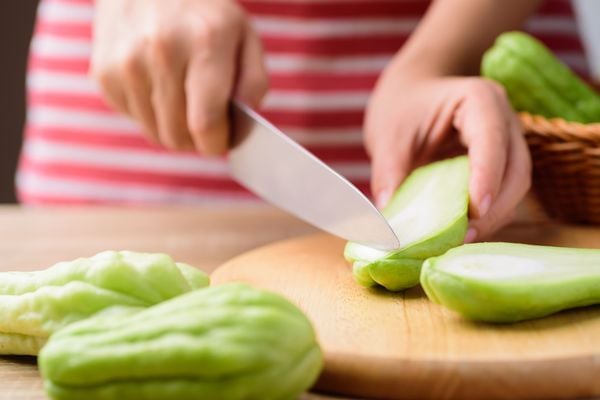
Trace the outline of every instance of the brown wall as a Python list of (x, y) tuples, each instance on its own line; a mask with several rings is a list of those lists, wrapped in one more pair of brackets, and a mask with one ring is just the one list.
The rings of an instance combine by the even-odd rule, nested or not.
[(14, 187), (14, 172), (20, 146), (24, 116), (24, 81), (28, 44), (30, 39), (37, 0), (0, 0), (0, 203), (15, 202)]

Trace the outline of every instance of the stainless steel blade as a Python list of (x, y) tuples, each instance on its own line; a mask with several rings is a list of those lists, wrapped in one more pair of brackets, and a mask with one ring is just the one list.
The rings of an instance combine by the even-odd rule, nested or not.
[(387, 221), (368, 199), (352, 184), (247, 106), (235, 101), (232, 106), (233, 140), (228, 159), (232, 176), (241, 184), (267, 201), (328, 232), (346, 239), (380, 249), (390, 250), (400, 246), (398, 239)]

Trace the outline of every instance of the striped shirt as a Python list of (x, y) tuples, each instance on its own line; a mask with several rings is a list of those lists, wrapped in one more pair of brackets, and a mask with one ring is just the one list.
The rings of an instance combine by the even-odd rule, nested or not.
[[(41, 0), (30, 52), (28, 79), (28, 113), (24, 135), (24, 142), (17, 175), (17, 189), (20, 200), (27, 204), (204, 202), (221, 201), (254, 201), (255, 197), (229, 178), (225, 158), (206, 158), (191, 152), (172, 152), (147, 142), (138, 125), (130, 119), (111, 110), (103, 100), (97, 86), (87, 75), (91, 50), (91, 27), (94, 11), (93, 0)], [(369, 162), (362, 143), (361, 125), (368, 96), (379, 74), (395, 52), (402, 46), (430, 3), (420, 0), (338, 0), (334, 1), (244, 0), (243, 3), (263, 41), (271, 86), (260, 113), (368, 194), (370, 172)], [(544, 42), (573, 69), (582, 74), (586, 74), (586, 62), (570, 3), (562, 0), (550, 0), (527, 22), (526, 29)]]

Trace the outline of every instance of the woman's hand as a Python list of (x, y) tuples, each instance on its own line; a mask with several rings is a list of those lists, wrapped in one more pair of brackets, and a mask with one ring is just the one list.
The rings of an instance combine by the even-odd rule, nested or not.
[(268, 85), (260, 40), (239, 5), (233, 0), (97, 0), (94, 27), (94, 39), (91, 72), (100, 85), (107, 100), (118, 110), (131, 116), (141, 124), (150, 139), (170, 149), (195, 149), (205, 154), (219, 154), (226, 150), (228, 142), (228, 103), (235, 96), (256, 107), (265, 93)]
[(442, 156), (453, 154), (462, 147), (467, 147), (470, 160), (470, 227), (465, 240), (470, 241), (488, 236), (510, 220), (517, 205), (530, 187), (531, 160), (519, 123), (502, 88), (496, 83), (480, 78), (420, 78), (411, 80), (391, 65), (380, 78), (369, 104), (365, 122), (366, 147), (372, 159), (372, 189), (379, 207), (383, 206), (397, 187), (412, 169)]

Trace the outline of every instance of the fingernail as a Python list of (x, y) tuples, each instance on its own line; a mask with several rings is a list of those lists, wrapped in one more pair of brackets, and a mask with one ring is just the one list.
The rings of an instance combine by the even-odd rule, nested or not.
[(376, 204), (377, 208), (381, 209), (385, 207), (389, 201), (392, 195), (392, 191), (388, 189), (384, 189), (379, 192), (376, 196)]
[(464, 239), (464, 243), (471, 243), (476, 239), (477, 235), (477, 230), (474, 228), (469, 228), (467, 231), (467, 232)]
[(484, 196), (478, 208), (479, 213), (478, 218), (479, 219), (485, 216), (489, 210), (491, 205), (491, 194), (490, 196), (489, 194)]

